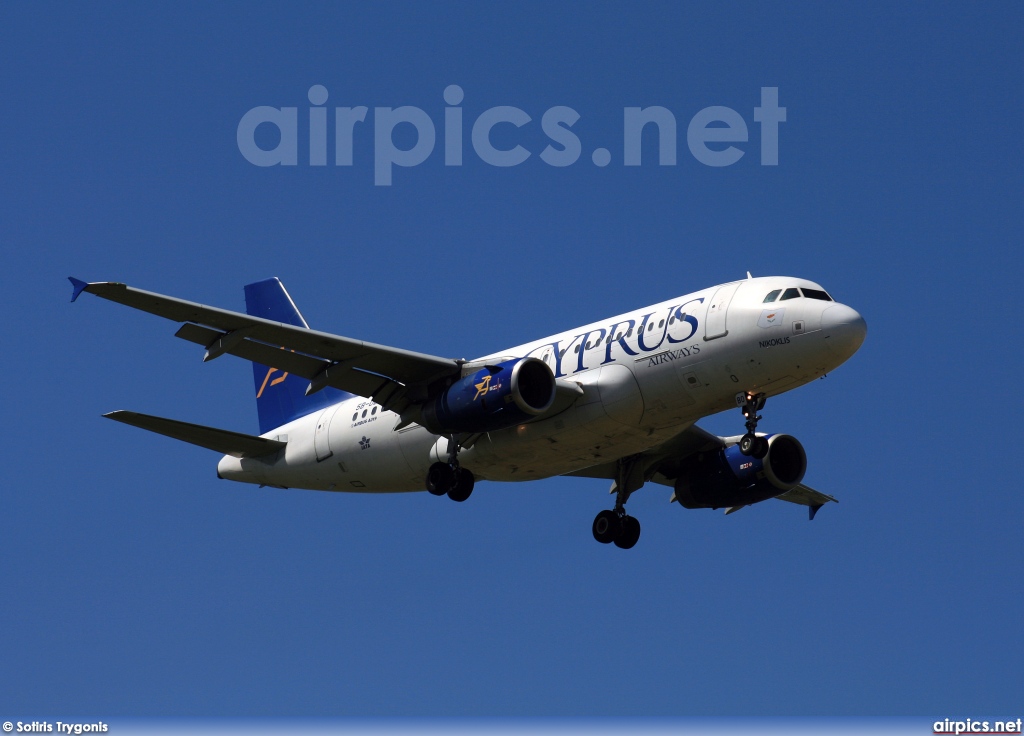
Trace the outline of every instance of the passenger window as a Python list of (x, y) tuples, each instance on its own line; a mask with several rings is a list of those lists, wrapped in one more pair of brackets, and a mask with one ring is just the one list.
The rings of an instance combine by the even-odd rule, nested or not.
[(800, 291), (796, 288), (788, 288), (782, 295), (780, 301), (782, 301), (800, 297)]
[(766, 297), (764, 298), (763, 303), (769, 303), (774, 302), (781, 292), (781, 289), (777, 289), (768, 293)]
[(809, 289), (805, 288), (802, 290), (805, 297), (818, 300), (827, 301), (833, 301), (831, 297), (823, 290)]

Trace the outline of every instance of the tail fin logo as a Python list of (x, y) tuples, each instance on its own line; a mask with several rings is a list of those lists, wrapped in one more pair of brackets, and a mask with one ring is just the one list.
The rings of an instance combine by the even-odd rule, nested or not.
[(268, 380), (270, 386), (273, 386), (283, 382), (288, 377), (289, 373), (285, 372), (271, 381), (270, 379), (273, 374), (279, 370), (279, 369), (271, 367), (268, 371), (257, 394), (256, 398), (259, 399), (268, 385)]

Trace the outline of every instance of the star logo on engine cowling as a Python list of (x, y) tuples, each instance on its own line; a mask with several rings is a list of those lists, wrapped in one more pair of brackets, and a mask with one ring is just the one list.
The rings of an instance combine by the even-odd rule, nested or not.
[(370, 438), (363, 436), (359, 443), (362, 450), (370, 449)]

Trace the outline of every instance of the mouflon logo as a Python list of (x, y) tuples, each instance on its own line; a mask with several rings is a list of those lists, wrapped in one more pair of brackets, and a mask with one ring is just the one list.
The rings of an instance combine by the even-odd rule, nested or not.
[(501, 390), (501, 382), (491, 385), (492, 375), (488, 375), (479, 383), (473, 384), (477, 391), (476, 394), (473, 398), (474, 401), (492, 391)]
[(769, 328), (775, 326), (781, 326), (783, 321), (784, 313), (785, 309), (778, 309), (776, 310), (763, 310), (758, 322), (758, 326), (764, 328)]
[(270, 386), (273, 386), (283, 382), (288, 377), (289, 373), (287, 372), (282, 372), (282, 375), (276, 377), (271, 382), (270, 378), (273, 374), (279, 370), (279, 369), (271, 367), (268, 371), (257, 394), (257, 399), (261, 398), (268, 385), (268, 380)]

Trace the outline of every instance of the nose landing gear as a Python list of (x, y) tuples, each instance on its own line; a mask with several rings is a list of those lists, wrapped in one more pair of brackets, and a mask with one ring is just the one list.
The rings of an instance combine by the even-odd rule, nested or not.
[(768, 451), (768, 441), (764, 438), (756, 435), (758, 421), (763, 418), (756, 413), (763, 409), (767, 399), (763, 393), (753, 394), (745, 391), (736, 395), (736, 401), (746, 419), (745, 426), (747, 431), (740, 440), (739, 444), (740, 452), (746, 456), (752, 456), (758, 459), (764, 458)]
[(451, 500), (458, 502), (463, 502), (469, 498), (475, 485), (475, 479), (471, 471), (460, 467), (457, 459), (459, 444), (451, 437), (448, 444), (448, 463), (436, 462), (431, 465), (426, 476), (426, 490), (436, 496), (448, 495)]

